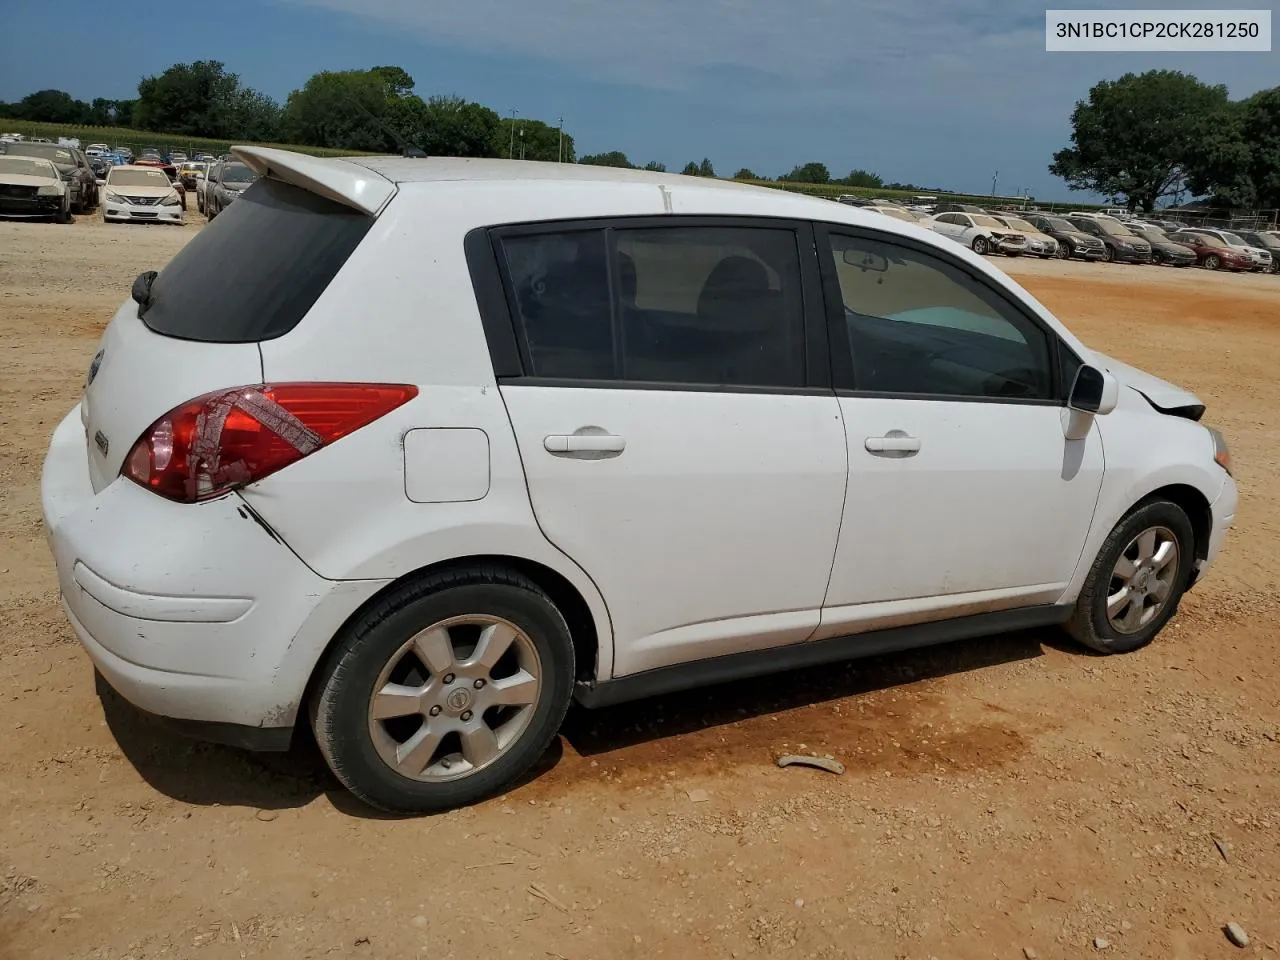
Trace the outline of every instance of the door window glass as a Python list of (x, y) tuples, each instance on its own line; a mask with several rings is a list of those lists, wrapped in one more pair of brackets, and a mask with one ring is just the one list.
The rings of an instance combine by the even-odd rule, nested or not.
[(1018, 399), (1049, 399), (1052, 392), (1050, 341), (1046, 332), (972, 277), (931, 254), (880, 240), (831, 235), (831, 247), (842, 300), (853, 363), (855, 389), (878, 393)]

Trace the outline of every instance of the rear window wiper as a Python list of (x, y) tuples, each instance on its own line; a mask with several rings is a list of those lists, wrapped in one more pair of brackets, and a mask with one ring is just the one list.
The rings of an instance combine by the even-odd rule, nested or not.
[(141, 272), (133, 283), (131, 293), (132, 298), (139, 306), (138, 315), (140, 319), (152, 303), (151, 290), (152, 285), (158, 274), (156, 270)]

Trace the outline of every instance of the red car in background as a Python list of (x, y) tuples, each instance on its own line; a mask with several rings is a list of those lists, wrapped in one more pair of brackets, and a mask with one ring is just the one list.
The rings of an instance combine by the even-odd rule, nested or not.
[(1227, 246), (1213, 236), (1201, 233), (1180, 231), (1177, 235), (1176, 242), (1189, 246), (1195, 251), (1198, 265), (1210, 270), (1223, 268), (1236, 272), (1245, 271), (1254, 269), (1254, 261), (1246, 250)]
[(152, 166), (161, 168), (169, 179), (178, 194), (184, 211), (186, 207), (186, 189), (178, 175), (176, 166), (169, 162), (145, 156), (132, 162), (134, 166)]

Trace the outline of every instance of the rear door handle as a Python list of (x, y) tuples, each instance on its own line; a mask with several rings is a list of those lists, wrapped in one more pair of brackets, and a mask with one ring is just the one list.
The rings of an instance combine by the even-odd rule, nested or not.
[(921, 440), (905, 435), (887, 435), (880, 437), (867, 437), (864, 444), (866, 450), (873, 453), (917, 453), (921, 448)]
[(625, 450), (625, 440), (620, 436), (608, 434), (574, 434), (570, 435), (549, 435), (544, 438), (544, 447), (548, 452), (558, 455), (596, 457), (619, 454)]

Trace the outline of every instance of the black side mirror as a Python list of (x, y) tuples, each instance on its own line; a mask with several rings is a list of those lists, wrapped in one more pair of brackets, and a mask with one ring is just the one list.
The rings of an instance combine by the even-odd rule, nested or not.
[(158, 274), (157, 271), (144, 271), (137, 276), (132, 286), (131, 297), (140, 307), (145, 308), (150, 305), (150, 295), (151, 286)]
[(1079, 370), (1071, 389), (1068, 405), (1073, 409), (1086, 413), (1097, 414), (1102, 407), (1105, 382), (1103, 372), (1094, 367), (1085, 364)]

